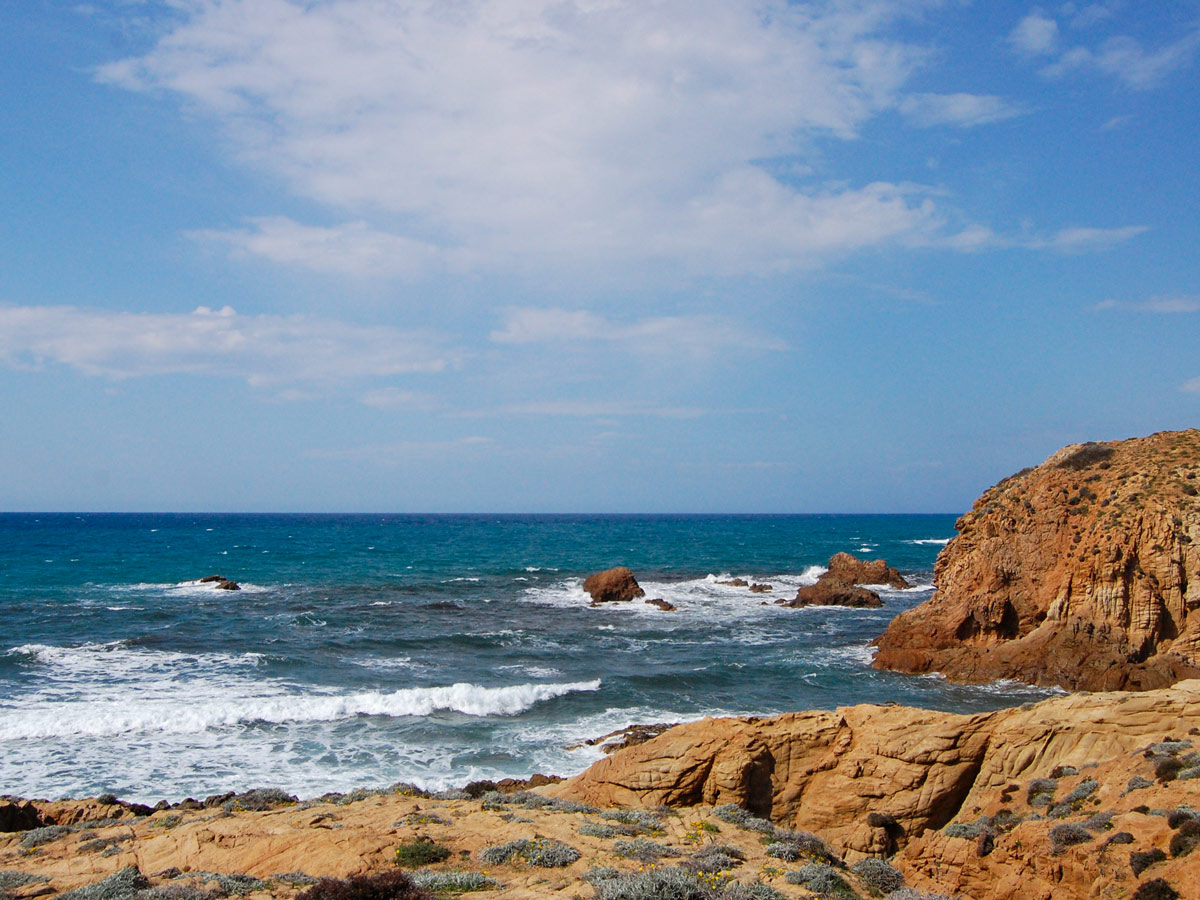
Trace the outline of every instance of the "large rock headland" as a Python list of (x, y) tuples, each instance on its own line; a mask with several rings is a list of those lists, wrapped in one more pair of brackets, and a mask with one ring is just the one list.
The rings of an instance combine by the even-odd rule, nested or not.
[(956, 524), (958, 534), (941, 552), (935, 566), (935, 594), (929, 601), (898, 616), (877, 642), (876, 666), (913, 673), (936, 672), (965, 681), (1008, 679), (1081, 690), (1148, 690), (1200, 675), (1200, 430), (1188, 430), (1117, 442), (1065, 446), (1039, 466), (1019, 472), (986, 491)]

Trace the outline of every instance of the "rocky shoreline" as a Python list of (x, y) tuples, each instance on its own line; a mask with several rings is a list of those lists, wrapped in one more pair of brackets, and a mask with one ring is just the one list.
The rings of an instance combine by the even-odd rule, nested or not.
[(494, 898), (592, 897), (610, 900), (681, 896), (705, 900), (772, 900), (815, 897), (973, 898), (1197, 897), (1200, 881), (1200, 698), (1200, 680), (1134, 694), (1077, 694), (1009, 710), (967, 716), (890, 706), (861, 706), (759, 719), (711, 719), (684, 724), (616, 752), (573, 779), (502, 785), (477, 783), (432, 795), (408, 785), (300, 801), (280, 791), (260, 790), (149, 809), (108, 797), (79, 801), (7, 801), (7, 825), (41, 824), (0, 835), (0, 890), (12, 898), (31, 898), (85, 889), (68, 900), (202, 900), (231, 895), (292, 898), (320, 879), (403, 871), (427, 887), (458, 885)]
[[(976, 681), (1004, 678), (1106, 693), (1078, 693), (996, 712), (962, 715), (896, 706), (849, 706), (837, 710), (635, 727), (597, 739), (612, 754), (570, 780), (538, 775), (526, 781), (478, 782), (435, 795), (406, 784), (305, 801), (270, 788), (148, 807), (111, 798), (57, 802), (0, 798), (0, 900), (58, 895), (66, 900), (209, 900), (230, 895), (328, 900), (418, 900), (478, 892), (481, 897), (622, 900), (768, 900), (827, 898), (1046, 900), (1093, 897), (1115, 900), (1200, 899), (1200, 700), (1200, 430), (1117, 443), (1074, 445), (984, 493), (937, 561), (934, 598), (895, 619), (879, 640), (878, 666)], [(780, 604), (876, 605), (870, 585), (907, 586), (896, 570), (838, 553), (819, 582)], [(593, 603), (626, 603), (646, 597), (632, 572), (618, 567), (584, 582)], [(766, 593), (772, 586), (742, 583), (749, 593)]]

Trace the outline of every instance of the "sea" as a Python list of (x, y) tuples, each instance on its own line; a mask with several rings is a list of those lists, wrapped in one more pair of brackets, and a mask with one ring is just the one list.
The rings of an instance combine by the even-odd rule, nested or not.
[[(1013, 683), (974, 686), (874, 670), (870, 644), (892, 617), (930, 597), (935, 556), (955, 534), (953, 515), (892, 516), (3, 514), (0, 522), (0, 794), (53, 799), (111, 794), (145, 804), (271, 786), (303, 797), (408, 782), (437, 791), (480, 779), (578, 773), (603, 755), (589, 740), (637, 723), (683, 722), (707, 716), (764, 715), (861, 703), (899, 703), (959, 712), (988, 710), (1044, 698), (1051, 692)], [(784, 608), (772, 602), (814, 582), (836, 551), (889, 560), (914, 584), (908, 591), (881, 589), (882, 609)], [(678, 608), (668, 612), (640, 601), (592, 608), (581, 584), (588, 574), (617, 565), (630, 566), (650, 599), (662, 598)], [(236, 581), (242, 590), (229, 592), (198, 580), (214, 573)], [(772, 586), (768, 594), (719, 583), (737, 578)]]

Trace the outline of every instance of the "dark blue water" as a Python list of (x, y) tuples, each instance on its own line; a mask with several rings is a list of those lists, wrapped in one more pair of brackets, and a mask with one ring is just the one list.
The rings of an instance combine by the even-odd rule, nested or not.
[[(0, 793), (50, 797), (108, 792), (148, 801), (270, 785), (304, 795), (405, 780), (440, 788), (477, 778), (579, 771), (599, 756), (577, 742), (630, 724), (890, 701), (968, 712), (1044, 697), (1044, 692), (1010, 685), (970, 687), (872, 670), (868, 644), (896, 613), (929, 597), (934, 557), (954, 531), (951, 516), (414, 516), (54, 515), (0, 515)], [(841, 550), (886, 559), (908, 575), (916, 589), (885, 593), (882, 610), (784, 609), (769, 602), (815, 580), (830, 555)], [(591, 609), (579, 584), (587, 573), (628, 564), (648, 593), (678, 606), (669, 613), (640, 603)], [(716, 584), (732, 575), (774, 585), (768, 596)], [(191, 581), (216, 572), (237, 580), (244, 590), (230, 593)]]

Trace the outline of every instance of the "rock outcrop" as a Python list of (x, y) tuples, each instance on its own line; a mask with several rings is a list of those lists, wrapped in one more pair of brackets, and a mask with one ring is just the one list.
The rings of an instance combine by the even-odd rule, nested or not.
[(883, 558), (871, 561), (861, 560), (846, 552), (839, 552), (830, 558), (827, 571), (822, 577), (845, 582), (856, 585), (886, 585), (894, 589), (903, 589), (911, 587), (909, 583), (896, 568), (889, 566)]
[(1200, 676), (1200, 431), (1190, 430), (1119, 442), (1068, 446), (1035, 468), (1020, 472), (989, 489), (955, 525), (959, 533), (942, 551), (935, 566), (935, 594), (929, 601), (897, 617), (877, 642), (876, 666), (915, 673), (937, 671), (959, 680), (978, 681), (1006, 678), (1083, 690), (1145, 690)]
[(776, 604), (796, 608), (814, 605), (826, 606), (833, 605), (860, 608), (877, 608), (883, 605), (881, 598), (874, 592), (860, 586), (843, 581), (822, 577), (815, 584), (801, 587), (794, 598), (787, 600), (779, 600)]
[(777, 601), (778, 605), (800, 608), (812, 605), (834, 605), (861, 608), (877, 608), (883, 605), (881, 598), (875, 592), (865, 589), (862, 585), (886, 585), (895, 589), (908, 588), (909, 584), (896, 569), (887, 565), (886, 561), (879, 559), (870, 562), (861, 560), (846, 552), (839, 552), (831, 558), (826, 572), (821, 575), (815, 584), (800, 588), (794, 599)]
[[(1200, 729), (1200, 679), (1159, 691), (1137, 694), (1080, 694), (990, 713), (959, 715), (904, 707), (858, 706), (761, 718), (706, 719), (672, 728), (661, 736), (598, 761), (584, 773), (543, 791), (551, 795), (597, 805), (685, 806), (735, 804), (777, 824), (816, 832), (855, 855), (881, 855), (965, 815), (970, 820), (1010, 784), (1050, 775), (1057, 766), (1081, 769), (1109, 759), (1130, 767), (1142, 760), (1138, 752), (1154, 741)], [(1123, 790), (1128, 775), (1116, 787)]]
[(593, 605), (611, 602), (627, 602), (646, 596), (631, 570), (626, 567), (616, 567), (589, 576), (583, 583), (583, 589), (591, 596)]

